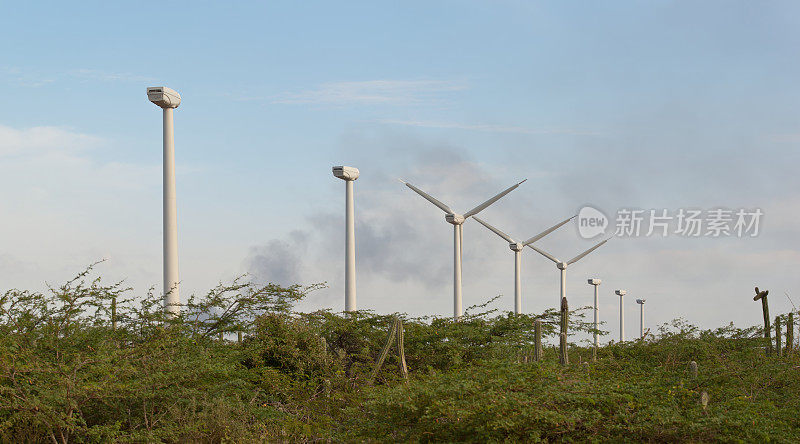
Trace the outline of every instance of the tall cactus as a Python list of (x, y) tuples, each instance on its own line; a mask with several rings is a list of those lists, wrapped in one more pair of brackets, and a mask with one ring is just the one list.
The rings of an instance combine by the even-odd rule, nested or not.
[(394, 318), (391, 325), (389, 334), (368, 382), (368, 385), (372, 385), (387, 356), (392, 345), (396, 340), (396, 345), (398, 349), (398, 363), (401, 375), (407, 382), (408, 376), (408, 371), (405, 358), (404, 347), (404, 330), (401, 318)]
[(117, 330), (117, 310), (116, 297), (113, 297), (111, 301), (111, 318), (112, 330), (115, 331)]
[(404, 347), (404, 330), (401, 318), (395, 318), (396, 339), (397, 339), (396, 343), (398, 350), (398, 357), (401, 376), (406, 380), (408, 379), (408, 371), (406, 362), (405, 358)]

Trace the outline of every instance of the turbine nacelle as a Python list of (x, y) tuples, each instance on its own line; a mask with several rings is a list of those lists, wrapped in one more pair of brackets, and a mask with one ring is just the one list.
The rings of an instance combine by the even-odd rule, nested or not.
[(153, 103), (162, 108), (177, 108), (181, 102), (181, 97), (178, 92), (168, 87), (161, 86), (159, 87), (147, 87), (147, 93), (148, 99)]
[(620, 296), (623, 296), (627, 294), (627, 291), (625, 290), (616, 290), (615, 293)]
[(458, 214), (446, 214), (445, 218), (448, 223), (455, 225), (460, 225), (464, 223), (466, 219), (465, 216)]
[(602, 280), (597, 278), (591, 278), (593, 279), (588, 279), (588, 284), (597, 286), (601, 284)]
[(509, 243), (509, 247), (512, 251), (519, 252), (523, 250), (524, 248), (524, 244), (517, 242), (511, 242), (513, 243)]
[(558, 262), (556, 265), (558, 269), (563, 270), (567, 268), (568, 264), (569, 263), (563, 262)]
[(331, 169), (334, 176), (343, 180), (349, 181), (353, 181), (358, 178), (360, 173), (358, 169), (354, 167), (344, 166), (335, 166)]
[(642, 305), (644, 304), (646, 300), (644, 299), (636, 299), (636, 303)]

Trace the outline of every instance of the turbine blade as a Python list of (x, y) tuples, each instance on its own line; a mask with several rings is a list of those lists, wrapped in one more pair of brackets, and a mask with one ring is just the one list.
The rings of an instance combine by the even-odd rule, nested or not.
[(483, 210), (501, 198), (515, 189), (527, 180), (526, 179), (510, 187), (481, 204), (464, 214), (464, 217), (467, 218), (476, 214)]
[(569, 265), (576, 262), (587, 255), (607, 242), (610, 238), (602, 241), (597, 244), (589, 249), (580, 254), (569, 261), (566, 263)]
[(546, 252), (536, 247), (531, 244), (526, 245), (552, 261), (557, 264), (560, 262), (558, 259)]
[(477, 217), (473, 217), (474, 221), (475, 220), (496, 234), (510, 243), (514, 243), (515, 242), (510, 236)]
[(552, 232), (565, 224), (577, 216), (577, 214), (559, 223), (537, 235), (525, 241), (524, 244), (527, 245), (534, 242), (539, 240)]
[(400, 179), (401, 182), (421, 196), (445, 212), (449, 214), (453, 214), (454, 212), (450, 207), (418, 188), (411, 184), (404, 181)]

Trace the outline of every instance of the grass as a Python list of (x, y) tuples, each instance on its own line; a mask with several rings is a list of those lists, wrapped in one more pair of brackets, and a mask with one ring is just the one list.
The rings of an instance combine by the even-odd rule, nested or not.
[[(401, 384), (381, 388), (366, 394), (363, 404), (350, 411), (360, 418), (351, 424), (350, 438), (380, 441), (385, 436), (394, 441), (557, 442), (800, 442), (800, 420), (796, 413), (800, 407), (796, 394), (800, 388), (797, 356), (765, 358), (756, 340), (707, 337), (701, 338), (673, 337), (645, 343), (629, 343), (601, 348), (597, 362), (560, 366), (555, 355), (549, 354), (541, 364), (491, 360), (456, 370), (427, 375), (405, 386)], [(700, 370), (696, 379), (691, 376), (688, 364), (696, 358)], [(703, 390), (711, 399), (705, 408), (700, 403)]]

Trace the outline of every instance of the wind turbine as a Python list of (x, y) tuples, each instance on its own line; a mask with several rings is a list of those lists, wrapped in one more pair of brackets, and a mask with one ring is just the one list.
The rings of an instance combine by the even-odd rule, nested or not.
[(359, 177), (359, 169), (347, 166), (333, 166), (332, 171), (334, 176), (343, 180), (346, 182), (346, 205), (345, 268), (345, 312), (357, 311), (356, 290), (355, 251), (354, 216), (353, 182)]
[(624, 297), (627, 293), (627, 291), (623, 289), (620, 289), (615, 291), (616, 294), (620, 296), (620, 316), (619, 314), (620, 320), (620, 342), (625, 342), (624, 321), (624, 308), (623, 301)]
[(147, 95), (149, 100), (163, 109), (163, 275), (164, 307), (166, 312), (176, 316), (180, 312), (179, 277), (177, 227), (177, 218), (175, 180), (173, 109), (177, 108), (181, 102), (181, 97), (175, 90), (163, 87), (147, 87)]
[(644, 333), (643, 326), (643, 311), (644, 303), (647, 301), (644, 299), (636, 299), (636, 303), (640, 305), (640, 338), (643, 338), (643, 331)]
[(557, 307), (561, 306), (560, 300), (566, 297), (566, 267), (578, 261), (587, 255), (607, 242), (610, 239), (605, 239), (582, 253), (566, 262), (561, 261), (550, 254), (530, 244), (526, 245), (555, 263), (557, 267), (560, 271), (561, 279), (559, 303)]
[(434, 205), (444, 211), (446, 221), (454, 226), (454, 284), (453, 288), (454, 292), (454, 319), (457, 320), (463, 315), (462, 302), (462, 290), (461, 267), (462, 251), (463, 229), (462, 225), (466, 219), (477, 214), (491, 205), (526, 181), (526, 179), (510, 187), (474, 208), (463, 214), (458, 214), (448, 206), (415, 186), (400, 179), (401, 182)]
[(527, 240), (521, 243), (514, 240), (510, 236), (475, 216), (472, 218), (493, 232), (509, 243), (509, 248), (514, 252), (515, 256), (515, 314), (521, 314), (522, 310), (521, 271), (521, 253), (525, 246), (534, 242), (544, 237), (573, 219), (575, 215), (563, 221)]
[(599, 347), (598, 335), (597, 331), (599, 328), (599, 321), (598, 292), (598, 288), (602, 281), (601, 279), (597, 278), (588, 279), (588, 283), (594, 287), (594, 329), (595, 331), (593, 335), (594, 345), (596, 348)]

